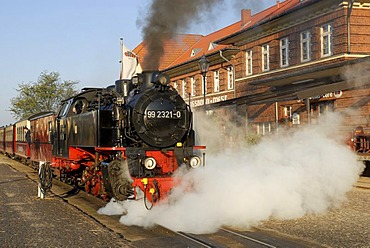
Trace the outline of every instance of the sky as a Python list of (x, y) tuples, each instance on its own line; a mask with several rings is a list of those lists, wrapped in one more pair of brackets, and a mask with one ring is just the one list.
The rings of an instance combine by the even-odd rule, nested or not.
[[(36, 82), (42, 72), (58, 72), (62, 81), (67, 80), (78, 81), (77, 90), (87, 86), (100, 87), (105, 87), (114, 83), (118, 79), (120, 70), (120, 37), (128, 49), (134, 49), (143, 40), (142, 30), (145, 16), (148, 15), (151, 0), (65, 0), (61, 1), (39, 0), (16, 0), (8, 1), (2, 0), (0, 11), (0, 59), (0, 83), (1, 87), (0, 96), (0, 126), (8, 125), (15, 122), (10, 110), (10, 100), (17, 96), (18, 84)], [(183, 32), (206, 35), (240, 20), (240, 8), (248, 8), (248, 2), (264, 3), (260, 7), (266, 8), (276, 3), (276, 0), (236, 0), (233, 6), (234, 1), (225, 1), (213, 10), (215, 18), (203, 19), (193, 25)], [(218, 11), (222, 11), (222, 15), (218, 15)]]

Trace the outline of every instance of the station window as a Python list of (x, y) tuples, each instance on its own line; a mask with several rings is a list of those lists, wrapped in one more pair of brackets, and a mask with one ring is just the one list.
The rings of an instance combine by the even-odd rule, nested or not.
[(192, 77), (190, 78), (191, 90), (191, 96), (196, 96), (196, 82), (194, 77)]
[(270, 67), (269, 69), (269, 44), (268, 46), (267, 44), (262, 46), (262, 70), (263, 72), (268, 71), (269, 71)]
[(214, 92), (219, 92), (220, 88), (219, 75), (219, 70), (217, 70), (213, 72), (214, 76)]
[(288, 118), (291, 119), (292, 117), (292, 106), (284, 106), (283, 109), (283, 116), (284, 118)]
[(322, 26), (321, 27), (321, 56), (323, 57), (327, 56), (331, 56), (333, 53), (333, 28), (331, 24), (326, 24)]
[(228, 86), (228, 90), (233, 89), (234, 87), (234, 73), (233, 68), (234, 67), (231, 66), (227, 67), (227, 76)]
[(284, 38), (280, 40), (280, 65), (281, 67), (285, 67), (289, 65), (289, 43), (288, 38)]
[(177, 81), (173, 83), (173, 86), (176, 91), (178, 91), (178, 85)]
[(333, 100), (329, 100), (331, 101), (323, 101), (315, 103), (312, 103), (310, 107), (311, 107), (311, 120), (313, 124), (318, 123), (319, 119), (320, 116), (325, 114), (329, 112), (334, 112), (335, 107), (334, 103), (335, 101)]
[(310, 31), (305, 31), (300, 34), (301, 51), (301, 62), (311, 61), (311, 35)]
[(255, 127), (256, 129), (256, 133), (259, 135), (264, 135), (262, 136), (267, 135), (272, 134), (272, 133), (274, 129), (275, 124), (270, 122), (266, 122), (262, 123), (257, 123)]
[(182, 81), (182, 97), (184, 100), (187, 96), (186, 95), (187, 86), (186, 88), (186, 82), (184, 78)]
[(253, 74), (253, 70), (252, 55), (253, 55), (252, 50), (248, 50), (247, 52), (246, 50), (246, 75), (251, 75)]
[(202, 84), (202, 94), (204, 94), (204, 92), (207, 93), (207, 76), (203, 77), (204, 76), (201, 76)]
[(312, 111), (316, 117), (320, 117), (319, 116), (324, 114), (328, 112), (333, 112), (334, 110), (334, 101), (322, 101), (324, 102), (320, 102), (311, 104), (311, 107)]

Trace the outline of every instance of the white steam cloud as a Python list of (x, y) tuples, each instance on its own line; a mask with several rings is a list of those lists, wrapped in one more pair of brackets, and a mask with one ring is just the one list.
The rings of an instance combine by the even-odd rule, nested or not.
[[(173, 230), (200, 234), (214, 232), (221, 226), (230, 226), (244, 228), (258, 225), (260, 222), (271, 218), (286, 219), (301, 217), (306, 214), (322, 213), (331, 208), (339, 206), (363, 169), (363, 165), (357, 161), (356, 156), (343, 142), (337, 135), (336, 127), (340, 122), (337, 115), (332, 114), (324, 120), (320, 120), (322, 124), (314, 127), (302, 127), (291, 132), (280, 130), (279, 134), (265, 138), (256, 145), (248, 147), (241, 144), (233, 144), (234, 149), (225, 150), (216, 154), (207, 154), (207, 165), (203, 168), (189, 171), (179, 170), (177, 174), (182, 180), (182, 184), (173, 191), (167, 201), (155, 206), (149, 211), (145, 209), (143, 202), (124, 202), (120, 214), (127, 211), (119, 220), (125, 225), (135, 225), (149, 227), (158, 224)], [(201, 121), (207, 126), (207, 130), (211, 135), (210, 140), (214, 140), (214, 135), (219, 133), (216, 125), (212, 124), (217, 130), (211, 130), (207, 124), (208, 117)], [(207, 141), (207, 134), (203, 134), (203, 140)], [(101, 213), (110, 214), (102, 208)]]

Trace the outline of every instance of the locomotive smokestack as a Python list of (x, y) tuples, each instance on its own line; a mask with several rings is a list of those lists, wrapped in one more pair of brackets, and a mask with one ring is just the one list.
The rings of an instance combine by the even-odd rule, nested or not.
[(152, 87), (153, 85), (152, 79), (153, 75), (156, 72), (152, 71), (146, 71), (142, 73), (143, 78), (141, 87), (141, 91), (145, 91), (144, 90)]

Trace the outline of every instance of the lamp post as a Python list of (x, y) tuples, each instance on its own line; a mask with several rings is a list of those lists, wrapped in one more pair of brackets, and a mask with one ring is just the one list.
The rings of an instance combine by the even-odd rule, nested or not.
[(203, 77), (203, 90), (204, 108), (204, 112), (206, 109), (206, 76), (209, 69), (210, 62), (209, 61), (204, 54), (203, 55), (199, 61), (198, 64), (199, 64), (199, 68)]

